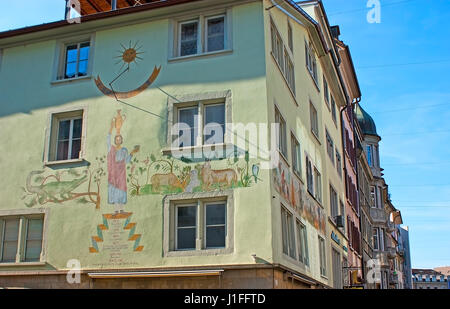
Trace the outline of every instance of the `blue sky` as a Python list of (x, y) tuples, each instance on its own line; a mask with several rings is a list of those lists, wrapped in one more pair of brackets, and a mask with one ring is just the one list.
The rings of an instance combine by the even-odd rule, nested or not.
[[(341, 28), (341, 39), (350, 46), (363, 96), (362, 105), (375, 119), (381, 139), (381, 161), (395, 206), (401, 210), (405, 224), (409, 226), (413, 267), (422, 268), (450, 265), (450, 154), (450, 148), (447, 142), (450, 138), (450, 0), (381, 0), (381, 24), (371, 24), (367, 22), (367, 0), (323, 0), (331, 25), (339, 24)], [(60, 20), (64, 18), (64, 0), (25, 1), (12, 1), (0, 0), (0, 31)]]

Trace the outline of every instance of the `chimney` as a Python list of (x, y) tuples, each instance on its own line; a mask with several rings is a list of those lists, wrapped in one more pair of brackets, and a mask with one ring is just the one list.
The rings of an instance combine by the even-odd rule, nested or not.
[(340, 34), (340, 29), (338, 25), (334, 25), (336, 26), (331, 26), (331, 33), (333, 38), (339, 40), (339, 37), (341, 33)]

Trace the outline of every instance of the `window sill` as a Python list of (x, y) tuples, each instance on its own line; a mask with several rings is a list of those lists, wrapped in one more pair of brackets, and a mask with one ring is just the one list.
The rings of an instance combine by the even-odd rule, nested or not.
[(85, 80), (92, 79), (92, 75), (88, 75), (86, 76), (79, 77), (73, 78), (63, 79), (59, 79), (51, 81), (52, 86), (53, 85), (56, 85), (68, 83), (75, 82), (82, 80)]
[(198, 54), (184, 56), (180, 56), (169, 58), (168, 61), (169, 63), (174, 62), (186, 61), (195, 59), (200, 58), (204, 58), (226, 54), (230, 54), (234, 51), (231, 49), (226, 49), (224, 50), (217, 51), (211, 52), (209, 52)]
[(307, 66), (306, 65), (307, 72), (308, 70), (309, 75), (313, 81), (314, 84), (318, 92), (320, 93), (320, 89), (318, 83), (318, 81), (316, 80), (311, 72)]
[(44, 262), (22, 262), (18, 263), (14, 262), (9, 262), (7, 263), (0, 263), (0, 267), (19, 267), (36, 266), (44, 266), (48, 263)]
[(301, 176), (301, 172), (296, 171), (293, 167), (293, 175), (295, 175), (302, 184), (305, 184)]
[(72, 164), (76, 164), (85, 162), (86, 161), (82, 158), (78, 159), (67, 160), (55, 161), (48, 161), (44, 162), (44, 165), (47, 166), (58, 166)]
[(239, 156), (244, 154), (245, 152), (242, 151), (233, 144), (229, 143), (223, 143), (221, 144), (201, 145), (197, 146), (193, 146), (177, 148), (167, 148), (162, 150), (162, 154), (165, 156), (171, 156), (176, 158), (177, 154), (184, 158), (191, 160), (198, 160), (200, 161), (208, 159), (223, 159), (235, 154)]
[(311, 132), (314, 137), (319, 144), (320, 146), (321, 144), (321, 142), (319, 138), (316, 133), (312, 130), (311, 131)]
[(320, 201), (308, 190), (306, 190), (311, 198), (323, 209), (324, 209), (324, 206), (323, 206), (321, 201)]
[(216, 256), (230, 254), (233, 252), (233, 248), (223, 248), (221, 249), (212, 249), (190, 250), (172, 250), (168, 252), (165, 253), (165, 257), (181, 257), (202, 256)]
[(283, 153), (279, 148), (278, 151), (278, 152), (280, 156), (283, 160), (285, 164), (286, 164), (289, 169), (290, 167), (290, 165), (287, 159), (287, 155), (286, 157)]

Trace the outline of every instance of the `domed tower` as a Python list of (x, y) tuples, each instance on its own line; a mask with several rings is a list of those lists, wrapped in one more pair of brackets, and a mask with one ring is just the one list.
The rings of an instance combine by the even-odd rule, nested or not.
[(360, 127), (364, 135), (364, 139), (363, 143), (365, 153), (369, 164), (375, 177), (382, 177), (380, 164), (379, 147), (379, 143), (381, 139), (377, 132), (375, 123), (372, 117), (358, 104), (357, 104), (355, 109), (355, 113)]

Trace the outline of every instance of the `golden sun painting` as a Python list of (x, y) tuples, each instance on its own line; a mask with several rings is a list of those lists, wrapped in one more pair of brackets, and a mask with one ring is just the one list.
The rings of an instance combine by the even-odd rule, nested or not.
[(137, 47), (139, 42), (138, 41), (133, 45), (131, 41), (130, 40), (128, 47), (124, 46), (126, 45), (121, 44), (122, 49), (123, 50), (119, 51), (119, 56), (113, 57), (120, 60), (115, 63), (115, 65), (122, 63), (122, 65), (120, 69), (121, 71), (126, 65), (128, 70), (130, 69), (130, 65), (133, 63), (137, 64), (138, 59), (139, 60), (143, 60), (144, 59), (139, 56), (145, 52), (141, 51), (142, 47), (142, 46)]

